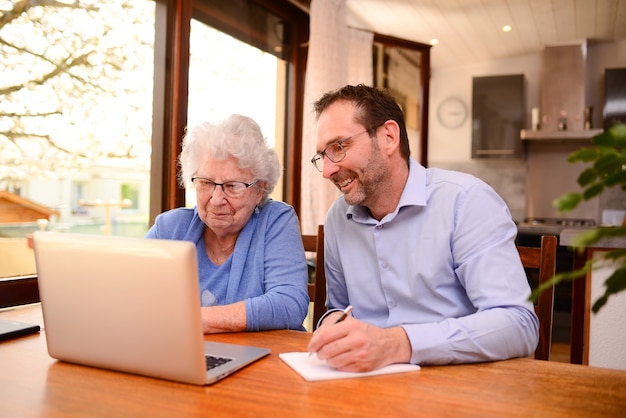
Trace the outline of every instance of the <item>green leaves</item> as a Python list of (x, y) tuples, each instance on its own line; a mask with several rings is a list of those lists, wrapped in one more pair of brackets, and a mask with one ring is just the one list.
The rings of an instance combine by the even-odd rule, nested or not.
[[(554, 205), (561, 214), (573, 210), (583, 201), (590, 200), (602, 194), (607, 188), (618, 187), (626, 192), (626, 124), (617, 124), (593, 138), (593, 147), (584, 147), (569, 155), (568, 162), (573, 163), (581, 162), (592, 164), (582, 172), (576, 180), (583, 190), (579, 192), (568, 192), (554, 201)], [(595, 314), (606, 304), (610, 296), (626, 290), (626, 249), (617, 249), (603, 254), (602, 258), (588, 261), (580, 270), (556, 274), (549, 282), (532, 291), (531, 299), (535, 300), (542, 291), (565, 280), (574, 280), (585, 276), (601, 260), (613, 261), (617, 267), (605, 282), (605, 293), (592, 305), (592, 310)], [(626, 226), (619, 227), (600, 227), (582, 232), (573, 239), (572, 246), (581, 249), (588, 247), (601, 246), (602, 240), (610, 238), (626, 237)]]
[(536, 303), (540, 294), (545, 290), (564, 281), (572, 281), (576, 279), (584, 277), (587, 272), (591, 270), (592, 264), (589, 260), (584, 267), (578, 270), (565, 272), (556, 274), (552, 279), (540, 285), (532, 291), (529, 299)]
[(554, 201), (554, 205), (561, 213), (573, 210), (581, 201), (593, 199), (601, 194), (607, 188), (619, 186), (626, 191), (626, 124), (617, 124), (608, 130), (594, 137), (594, 146), (581, 148), (569, 155), (568, 162), (573, 163), (580, 162), (593, 164), (581, 172), (577, 180), (578, 184), (583, 188), (582, 192), (569, 192)]
[(580, 202), (581, 202), (583, 198), (582, 194), (573, 192), (569, 192), (555, 200), (554, 205), (558, 208), (560, 213), (570, 211), (577, 207)]

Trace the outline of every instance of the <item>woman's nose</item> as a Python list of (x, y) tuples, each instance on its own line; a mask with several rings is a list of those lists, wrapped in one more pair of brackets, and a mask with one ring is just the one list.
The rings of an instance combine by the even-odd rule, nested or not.
[(218, 202), (225, 200), (226, 194), (225, 196), (224, 190), (222, 185), (215, 185), (214, 189), (211, 194), (211, 199), (213, 203)]

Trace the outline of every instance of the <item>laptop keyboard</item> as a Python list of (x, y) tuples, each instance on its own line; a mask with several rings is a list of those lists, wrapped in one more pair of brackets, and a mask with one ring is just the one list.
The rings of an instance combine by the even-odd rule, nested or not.
[(224, 364), (227, 363), (233, 359), (229, 358), (213, 356), (205, 356), (206, 360), (206, 364), (207, 370), (210, 370), (214, 368)]

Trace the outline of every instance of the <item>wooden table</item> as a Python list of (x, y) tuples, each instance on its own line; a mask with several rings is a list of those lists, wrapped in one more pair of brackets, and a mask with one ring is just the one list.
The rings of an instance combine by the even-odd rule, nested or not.
[[(570, 364), (523, 359), (481, 364), (428, 367), (414, 373), (308, 383), (277, 358), (280, 352), (305, 350), (310, 334), (293, 331), (278, 331), (213, 335), (206, 339), (271, 347), (272, 354), (211, 386), (201, 387), (86, 367), (56, 361), (47, 355), (44, 331), (39, 335), (28, 336), (0, 343), (0, 416), (15, 417), (171, 417), (194, 416), (223, 417), (400, 417), (409, 416), (554, 417), (622, 416), (626, 410), (626, 372)], [(0, 312), (0, 318), (43, 324), (39, 304)]]

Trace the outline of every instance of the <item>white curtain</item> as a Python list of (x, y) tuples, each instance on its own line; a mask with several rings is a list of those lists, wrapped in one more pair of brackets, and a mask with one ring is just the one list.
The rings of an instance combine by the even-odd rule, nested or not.
[(332, 203), (341, 193), (315, 169), (310, 160), (316, 151), (316, 123), (313, 104), (325, 93), (348, 84), (362, 84), (372, 85), (373, 81), (372, 70), (372, 51), (373, 33), (348, 28), (346, 24), (346, 0), (312, 0), (310, 7), (310, 33), (304, 96), (303, 135), (301, 218), (302, 231), (306, 234), (316, 234), (317, 225), (324, 223), (326, 213)]
[(348, 66), (348, 84), (356, 85), (361, 83), (371, 86), (373, 85), (373, 64), (372, 59), (373, 33), (371, 32), (350, 28), (348, 29), (349, 47), (347, 53), (349, 61)]

